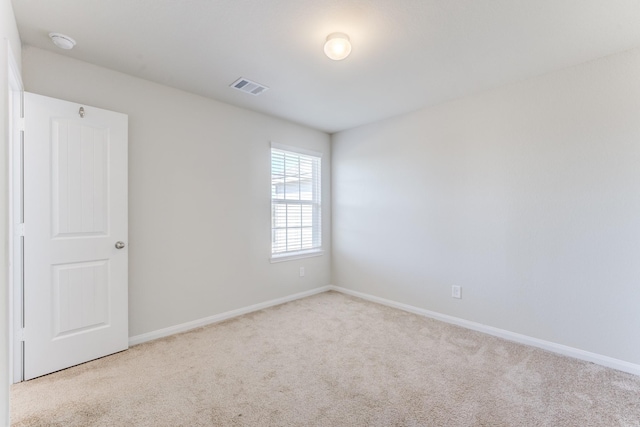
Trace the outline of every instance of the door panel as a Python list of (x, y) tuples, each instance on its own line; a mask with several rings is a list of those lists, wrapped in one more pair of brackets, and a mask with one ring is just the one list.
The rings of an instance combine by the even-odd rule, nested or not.
[(53, 324), (54, 328), (53, 335), (54, 339), (78, 332), (84, 332), (109, 325), (108, 277), (109, 267), (109, 260), (95, 261), (57, 265), (53, 265)]
[(127, 245), (122, 249), (114, 248), (117, 241), (127, 242), (127, 115), (82, 105), (85, 114), (78, 114), (81, 105), (25, 92), (25, 301), (25, 379), (29, 379), (126, 349), (128, 345), (128, 320)]
[(80, 235), (108, 235), (107, 182), (109, 142), (107, 129), (88, 126), (68, 120), (54, 119), (52, 123), (52, 157), (53, 213), (54, 237), (76, 237)]

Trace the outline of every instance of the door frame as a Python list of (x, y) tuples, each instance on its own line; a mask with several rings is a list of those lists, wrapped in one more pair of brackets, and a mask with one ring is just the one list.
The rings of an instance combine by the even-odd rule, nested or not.
[(24, 279), (23, 246), (24, 227), (23, 222), (23, 165), (24, 129), (23, 96), (24, 89), (19, 68), (14, 55), (7, 41), (9, 123), (8, 124), (8, 149), (9, 221), (8, 231), (9, 237), (8, 299), (7, 301), (9, 317), (9, 383), (16, 383), (24, 380), (24, 350), (22, 338), (22, 333), (24, 325), (23, 300)]

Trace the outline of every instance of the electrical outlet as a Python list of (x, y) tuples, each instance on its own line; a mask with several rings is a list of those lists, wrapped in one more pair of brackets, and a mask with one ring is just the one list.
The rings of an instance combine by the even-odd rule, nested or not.
[(452, 297), (455, 298), (461, 299), (461, 286), (457, 286), (455, 285), (453, 286), (452, 287)]
[(304, 267), (300, 267), (299, 272), (300, 277), (304, 277), (305, 275), (305, 269)]

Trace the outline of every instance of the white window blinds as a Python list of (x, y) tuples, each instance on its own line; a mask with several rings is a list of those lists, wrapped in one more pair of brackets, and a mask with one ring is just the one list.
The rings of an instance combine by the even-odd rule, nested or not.
[(321, 247), (321, 156), (272, 146), (271, 153), (272, 246), (272, 257), (302, 254), (320, 251)]

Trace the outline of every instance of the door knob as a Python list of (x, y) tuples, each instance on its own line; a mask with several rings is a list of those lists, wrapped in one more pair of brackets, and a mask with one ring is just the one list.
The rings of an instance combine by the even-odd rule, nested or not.
[(115, 243), (115, 248), (118, 249), (123, 249), (125, 247), (125, 243), (121, 241), (119, 241)]

